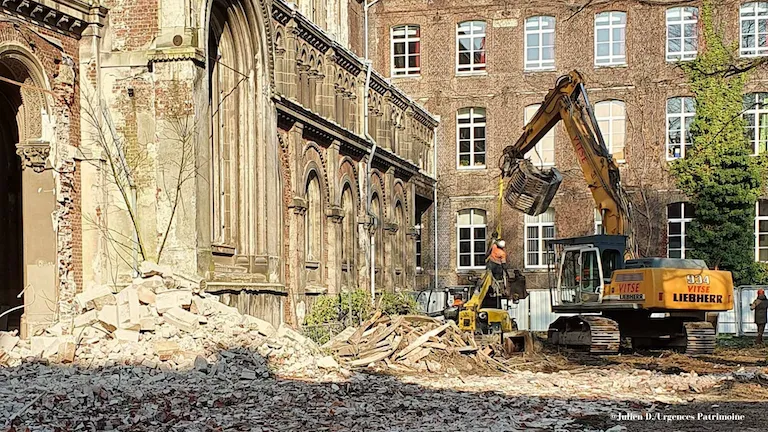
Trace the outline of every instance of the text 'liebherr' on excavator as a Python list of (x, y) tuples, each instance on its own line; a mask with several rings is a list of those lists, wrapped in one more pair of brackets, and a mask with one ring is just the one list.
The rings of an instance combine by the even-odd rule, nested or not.
[(730, 310), (733, 306), (733, 285), (731, 272), (710, 270), (701, 259), (637, 258), (631, 230), (630, 204), (620, 181), (619, 168), (606, 148), (580, 73), (575, 71), (558, 79), (516, 143), (505, 148), (500, 163), (503, 178), (508, 179), (503, 199), (511, 206), (533, 217), (547, 210), (562, 180), (561, 174), (554, 168), (542, 170), (523, 157), (561, 120), (573, 145), (579, 165), (602, 218), (604, 234), (552, 240), (549, 247), (554, 249), (554, 262), (550, 263), (550, 290), (552, 311), (559, 313), (574, 313), (578, 315), (559, 318), (549, 326), (549, 340), (555, 344), (588, 348), (592, 353), (616, 353), (622, 338), (630, 338), (633, 348), (679, 348), (690, 354), (705, 354), (713, 352), (715, 345), (717, 312)]

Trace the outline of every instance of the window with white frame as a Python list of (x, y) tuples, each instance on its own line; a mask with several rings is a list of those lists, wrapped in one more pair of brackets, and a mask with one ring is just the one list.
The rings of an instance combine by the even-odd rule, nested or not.
[[(532, 162), (535, 166), (553, 166), (555, 163), (555, 144), (554, 127), (536, 144), (534, 148), (529, 151), (525, 156), (530, 158)], [(534, 116), (540, 107), (540, 104), (526, 106), (524, 113), (524, 121), (526, 125)]]
[(768, 93), (749, 93), (744, 96), (744, 117), (746, 124), (745, 134), (749, 143), (749, 148), (754, 156), (768, 151)]
[(486, 38), (486, 23), (482, 21), (470, 21), (459, 23), (457, 29), (457, 72), (462, 73), (480, 72), (486, 70), (486, 52), (485, 48)]
[(457, 118), (457, 126), (458, 168), (485, 168), (486, 136), (486, 112), (485, 108), (473, 107), (471, 108), (463, 108), (458, 111)]
[(525, 70), (550, 70), (555, 68), (555, 18), (550, 16), (536, 16), (525, 19)]
[(760, 199), (756, 204), (755, 233), (755, 257), (756, 261), (764, 262), (768, 262), (768, 200), (764, 199)]
[(626, 47), (625, 43), (626, 17), (626, 12), (611, 11), (596, 14), (595, 19), (595, 66), (607, 66), (622, 65), (626, 64)]
[(666, 13), (667, 33), (666, 60), (670, 61), (691, 60), (696, 58), (698, 49), (697, 39), (698, 13), (698, 8), (694, 7), (677, 7), (667, 9)]
[(547, 248), (546, 241), (555, 239), (555, 213), (554, 208), (549, 208), (547, 211), (537, 216), (533, 216), (525, 215), (525, 237), (524, 241), (525, 265), (526, 268), (546, 268), (549, 263), (553, 262), (554, 258), (554, 251)]
[(695, 99), (691, 97), (675, 97), (667, 99), (666, 114), (666, 136), (667, 158), (669, 160), (680, 158), (684, 158), (689, 149), (692, 144), (692, 138), (690, 134), (690, 128), (695, 115)]
[(458, 212), (457, 221), (458, 268), (462, 269), (485, 268), (486, 239), (486, 211), (479, 209), (466, 209)]
[(672, 258), (686, 258), (687, 253), (690, 253), (690, 249), (686, 244), (686, 231), (687, 225), (693, 220), (694, 214), (694, 209), (692, 205), (681, 202), (668, 204), (667, 209), (668, 230), (667, 233), (667, 257)]
[(740, 52), (741, 56), (748, 57), (760, 56), (768, 54), (768, 2), (749, 2), (740, 6)]
[(415, 76), (420, 74), (420, 27), (417, 25), (400, 25), (392, 28), (391, 38), (392, 66), (391, 76)]
[(620, 163), (625, 161), (625, 156), (624, 152), (626, 132), (626, 115), (624, 102), (616, 100), (609, 100), (595, 104), (595, 116), (602, 134), (606, 147), (615, 160)]
[(599, 210), (598, 209), (594, 209), (594, 234), (596, 235), (603, 234), (603, 231), (602, 216)]

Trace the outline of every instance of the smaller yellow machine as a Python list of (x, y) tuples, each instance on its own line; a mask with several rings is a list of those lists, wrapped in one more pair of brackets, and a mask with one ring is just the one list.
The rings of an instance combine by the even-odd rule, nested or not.
[(486, 270), (482, 277), (479, 286), (468, 301), (461, 308), (458, 315), (458, 326), (463, 331), (486, 334), (506, 333), (517, 330), (517, 326), (506, 310), (501, 308), (502, 291), (499, 286), (499, 282), (494, 279), (490, 271)]

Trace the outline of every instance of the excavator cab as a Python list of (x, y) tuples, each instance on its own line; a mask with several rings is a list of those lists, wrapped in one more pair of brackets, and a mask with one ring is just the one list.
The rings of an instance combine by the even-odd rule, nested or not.
[(606, 286), (610, 284), (611, 277), (613, 270), (624, 267), (623, 252), (626, 246), (626, 237), (610, 235), (595, 235), (582, 237), (554, 240), (549, 243), (555, 250), (555, 261), (556, 283), (552, 297), (553, 301), (553, 307), (581, 304), (596, 304), (602, 302)]

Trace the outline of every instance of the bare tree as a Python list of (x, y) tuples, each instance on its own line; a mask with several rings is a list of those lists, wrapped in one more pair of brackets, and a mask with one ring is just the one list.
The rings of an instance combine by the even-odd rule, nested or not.
[[(84, 95), (82, 112), (89, 129), (89, 139), (100, 152), (100, 160), (106, 170), (107, 187), (117, 192), (121, 205), (117, 212), (127, 212), (131, 231), (129, 235), (120, 229), (108, 226), (101, 217), (84, 216), (85, 221), (92, 225), (106, 240), (111, 253), (120, 261), (136, 270), (137, 263), (144, 260), (159, 262), (166, 247), (176, 215), (183, 204), (184, 196), (182, 192), (185, 184), (197, 175), (194, 146), (199, 134), (199, 119), (185, 89), (179, 82), (170, 82), (162, 102), (163, 114), (157, 118), (157, 130), (154, 136), (141, 143), (139, 137), (116, 126), (106, 101), (100, 100), (94, 95)], [(137, 202), (138, 189), (156, 183), (160, 186), (170, 210), (155, 249), (142, 232), (142, 215)], [(146, 148), (150, 143), (162, 144), (165, 157), (152, 161)], [(152, 178), (151, 167), (157, 163), (157, 179)]]

